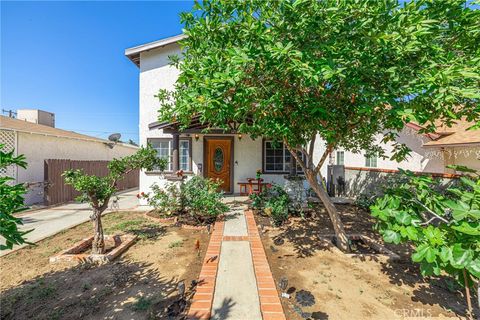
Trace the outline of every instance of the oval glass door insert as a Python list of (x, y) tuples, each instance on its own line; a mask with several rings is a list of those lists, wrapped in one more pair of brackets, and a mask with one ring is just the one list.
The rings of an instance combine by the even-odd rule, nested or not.
[(220, 172), (222, 169), (224, 165), (224, 156), (223, 151), (221, 148), (217, 147), (215, 150), (214, 155), (214, 168), (216, 172)]

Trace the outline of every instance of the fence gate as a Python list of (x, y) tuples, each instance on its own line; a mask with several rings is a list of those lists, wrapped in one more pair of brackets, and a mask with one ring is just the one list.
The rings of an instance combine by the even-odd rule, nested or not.
[[(51, 205), (68, 202), (73, 200), (80, 194), (70, 186), (65, 184), (62, 174), (67, 170), (74, 169), (82, 169), (86, 174), (95, 175), (102, 177), (107, 175), (109, 171), (107, 166), (108, 166), (109, 161), (90, 161), (61, 159), (46, 159), (44, 165), (45, 197), (45, 205)], [(124, 178), (117, 182), (117, 190), (124, 190), (137, 187), (139, 186), (139, 170), (135, 170), (128, 173)]]

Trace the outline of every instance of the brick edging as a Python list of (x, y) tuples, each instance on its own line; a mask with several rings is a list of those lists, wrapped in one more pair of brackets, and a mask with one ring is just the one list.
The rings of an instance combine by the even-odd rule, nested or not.
[(223, 238), (224, 222), (223, 220), (218, 220), (214, 225), (207, 250), (198, 280), (196, 291), (194, 295), (187, 315), (187, 319), (196, 320), (210, 319), (211, 312), (215, 288), (216, 278), (218, 270), (218, 266), (220, 255), (221, 243)]
[(269, 265), (254, 217), (252, 210), (245, 210), (245, 214), (252, 256), (260, 303), (260, 308), (263, 320), (286, 320), (286, 318), (280, 301), (278, 292)]

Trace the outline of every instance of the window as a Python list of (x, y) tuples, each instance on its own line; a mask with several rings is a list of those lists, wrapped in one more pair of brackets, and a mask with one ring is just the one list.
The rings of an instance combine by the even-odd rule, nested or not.
[(344, 151), (337, 151), (336, 154), (336, 164), (339, 165), (344, 165)]
[(190, 141), (188, 140), (180, 140), (179, 145), (179, 153), (180, 151), (179, 158), (179, 166), (180, 170), (187, 171), (191, 171), (190, 162)]
[[(263, 171), (267, 173), (288, 173), (290, 169), (290, 159), (291, 155), (287, 148), (281, 143), (275, 143), (272, 141), (264, 141), (263, 146), (263, 152), (264, 156), (263, 163)], [(301, 168), (297, 163), (297, 172), (302, 172)]]
[[(172, 171), (172, 139), (166, 138), (152, 138), (147, 140), (149, 144), (151, 144), (154, 149), (157, 150), (158, 157), (164, 158), (168, 158), (169, 162), (167, 167), (167, 171)], [(179, 145), (179, 169), (185, 171), (191, 171), (191, 146), (190, 139), (184, 139), (180, 138)]]
[(375, 155), (365, 155), (365, 166), (368, 167), (377, 167), (377, 156)]

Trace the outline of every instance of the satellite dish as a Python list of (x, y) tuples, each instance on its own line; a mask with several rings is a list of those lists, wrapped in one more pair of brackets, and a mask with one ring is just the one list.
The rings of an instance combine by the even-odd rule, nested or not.
[(121, 134), (119, 133), (114, 133), (110, 135), (109, 134), (108, 140), (112, 141), (113, 142), (118, 142), (120, 139), (121, 138)]

